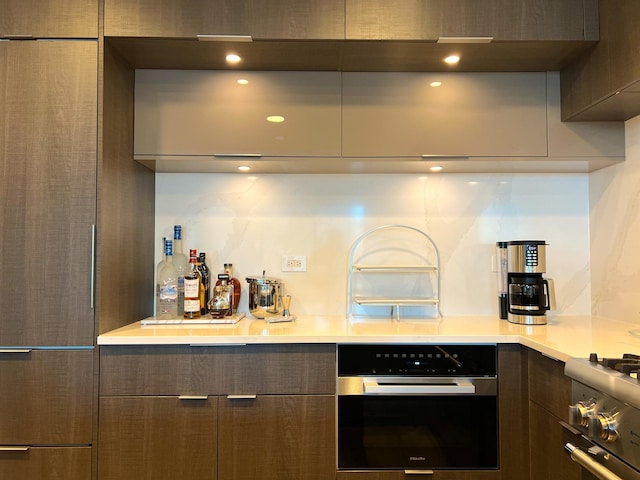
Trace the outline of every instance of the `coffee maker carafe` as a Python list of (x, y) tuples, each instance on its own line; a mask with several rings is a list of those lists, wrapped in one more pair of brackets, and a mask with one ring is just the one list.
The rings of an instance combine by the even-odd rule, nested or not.
[(547, 323), (547, 312), (555, 307), (555, 298), (552, 280), (543, 278), (543, 274), (546, 270), (546, 243), (542, 241), (509, 241), (507, 247), (507, 255), (508, 311), (508, 321), (512, 323), (531, 325), (543, 325)]

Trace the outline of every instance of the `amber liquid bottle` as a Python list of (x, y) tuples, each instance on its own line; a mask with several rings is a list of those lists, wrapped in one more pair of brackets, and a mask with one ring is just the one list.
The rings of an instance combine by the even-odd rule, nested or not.
[[(229, 263), (224, 263), (224, 273), (229, 276), (228, 284), (233, 285), (233, 302), (232, 309), (233, 313), (236, 313), (238, 309), (241, 295), (241, 285), (239, 280), (233, 276), (233, 264)], [(216, 286), (222, 284), (220, 280), (216, 281)]]

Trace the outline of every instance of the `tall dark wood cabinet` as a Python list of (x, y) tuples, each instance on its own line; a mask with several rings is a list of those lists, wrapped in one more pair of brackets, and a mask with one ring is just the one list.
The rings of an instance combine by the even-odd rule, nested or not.
[[(93, 298), (93, 243), (96, 210), (98, 43), (94, 40), (18, 40), (0, 41), (0, 179), (0, 271), (0, 477), (14, 480), (53, 479), (87, 480), (91, 478), (94, 319)], [(97, 25), (97, 8), (93, 18)]]

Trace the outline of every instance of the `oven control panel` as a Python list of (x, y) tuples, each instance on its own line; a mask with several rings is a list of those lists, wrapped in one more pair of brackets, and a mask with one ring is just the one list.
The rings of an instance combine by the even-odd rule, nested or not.
[(413, 344), (409, 345), (369, 344), (359, 344), (355, 345), (338, 345), (338, 376), (363, 376), (370, 375), (385, 376), (444, 376), (495, 377), (497, 373), (497, 348), (495, 344), (471, 345), (435, 345)]

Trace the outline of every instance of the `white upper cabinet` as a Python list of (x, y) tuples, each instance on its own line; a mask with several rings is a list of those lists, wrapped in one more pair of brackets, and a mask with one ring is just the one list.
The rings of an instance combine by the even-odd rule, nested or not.
[(542, 157), (547, 155), (546, 75), (541, 73), (343, 73), (343, 156), (380, 157), (427, 156)]
[(138, 70), (136, 75), (135, 106), (135, 153), (137, 157), (166, 155), (209, 156), (257, 155), (265, 156), (341, 156), (341, 95), (340, 72), (250, 72), (226, 71)]

